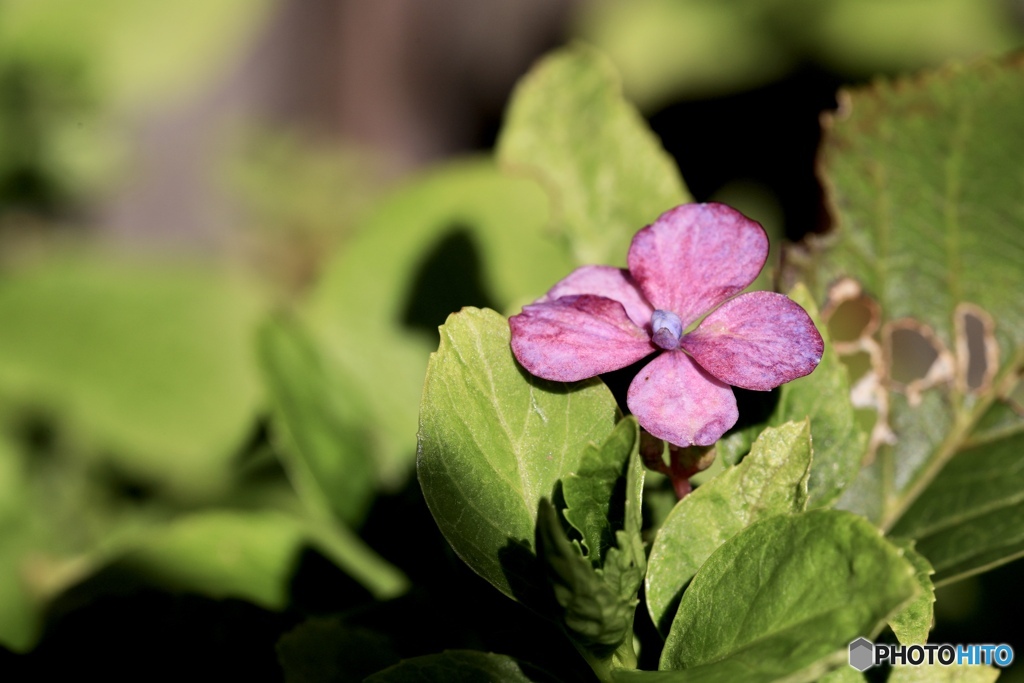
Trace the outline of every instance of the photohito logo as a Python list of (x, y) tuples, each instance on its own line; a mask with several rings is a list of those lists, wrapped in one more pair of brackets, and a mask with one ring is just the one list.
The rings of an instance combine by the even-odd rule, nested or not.
[(1000, 667), (1007, 667), (1013, 662), (1014, 654), (1012, 647), (1006, 644), (977, 644), (963, 645), (941, 644), (909, 645), (877, 645), (864, 638), (859, 638), (849, 644), (849, 665), (862, 672), (871, 667), (886, 663), (893, 665), (909, 665), (936, 664), (947, 666), (954, 664), (963, 665), (994, 665)]

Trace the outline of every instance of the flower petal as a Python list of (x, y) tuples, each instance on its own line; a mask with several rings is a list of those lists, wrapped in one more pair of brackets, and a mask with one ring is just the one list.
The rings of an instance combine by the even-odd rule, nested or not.
[(539, 301), (550, 301), (565, 296), (585, 294), (597, 295), (617, 301), (623, 305), (629, 318), (639, 327), (646, 328), (650, 322), (653, 311), (627, 270), (616, 268), (611, 266), (591, 265), (578, 268), (556, 284)]
[(823, 351), (822, 338), (804, 309), (784, 295), (770, 292), (750, 292), (727, 302), (707, 317), (695, 331), (683, 337), (681, 344), (708, 373), (729, 384), (751, 390), (769, 390), (779, 385), (810, 373), (820, 361)]
[(737, 421), (738, 412), (735, 396), (730, 388), (707, 373), (682, 351), (663, 353), (645, 366), (632, 381), (627, 393), (627, 405), (642, 426), (653, 435), (679, 446), (712, 445)]
[(634, 236), (628, 255), (629, 270), (647, 299), (656, 309), (672, 311), (681, 318), (685, 327), (714, 307), (742, 290), (757, 277), (768, 256), (768, 238), (761, 226), (733, 209), (721, 204), (710, 203), (682, 205), (664, 213), (651, 225), (641, 230)]
[(565, 382), (581, 380), (625, 367), (654, 352), (648, 334), (629, 319), (621, 303), (604, 297), (592, 295), (577, 295), (525, 306), (522, 313), (509, 319), (512, 351), (521, 364), (532, 374), (546, 379)]

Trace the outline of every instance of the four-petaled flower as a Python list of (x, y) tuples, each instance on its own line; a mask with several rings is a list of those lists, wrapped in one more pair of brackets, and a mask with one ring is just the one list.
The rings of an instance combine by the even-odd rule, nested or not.
[[(627, 392), (627, 405), (643, 427), (653, 435), (680, 446), (712, 444), (737, 421), (738, 410), (730, 385), (764, 392), (813, 371), (823, 354), (823, 341), (805, 310), (782, 294), (758, 291), (735, 296), (756, 279), (768, 256), (768, 240), (762, 226), (723, 204), (685, 204), (670, 210), (635, 235), (628, 252), (628, 271), (608, 266), (585, 266), (575, 270), (540, 299), (509, 320), (515, 358), (533, 375), (560, 382), (576, 381), (623, 368), (659, 350), (663, 351), (634, 377)], [(686, 330), (707, 313), (695, 330)]]

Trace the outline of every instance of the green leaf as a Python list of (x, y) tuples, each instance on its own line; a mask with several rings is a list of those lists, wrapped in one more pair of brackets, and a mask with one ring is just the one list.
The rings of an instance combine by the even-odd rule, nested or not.
[(935, 570), (934, 583), (939, 585), (992, 568), (1024, 555), (1024, 470), (1021, 466), (1021, 454), (1024, 447), (1024, 434), (1019, 433), (1009, 437), (979, 444), (960, 453), (949, 463), (894, 527), (892, 534), (916, 539), (916, 550), (929, 559)]
[(362, 680), (367, 676), (397, 663), (399, 659), (388, 637), (368, 629), (347, 625), (339, 617), (312, 617), (281, 637), (276, 646), (278, 660), (284, 672), (286, 683), (332, 683), (348, 680)]
[(836, 669), (819, 679), (819, 683), (864, 683), (866, 680), (865, 676), (860, 672), (846, 665)]
[[(1024, 154), (1024, 133), (1018, 123), (1024, 116), (1024, 61), (1017, 57), (1000, 63), (979, 62), (969, 67), (953, 66), (909, 80), (878, 84), (846, 93), (840, 113), (828, 122), (822, 148), (822, 172), (836, 224), (832, 232), (816, 241), (803, 275), (823, 299), (825, 288), (842, 277), (854, 278), (880, 306), (882, 327), (877, 337), (859, 342), (877, 350), (885, 365), (872, 379), (884, 388), (876, 435), (891, 430), (890, 439), (876, 439), (877, 455), (841, 504), (873, 515), (886, 530), (892, 527), (947, 463), (971, 438), (974, 429), (1024, 362), (1024, 300), (1016, 294), (1024, 288), (1024, 233), (1016, 227), (1024, 222), (1024, 178), (1018, 161)], [(983, 323), (973, 342), (958, 326), (967, 312)], [(906, 361), (930, 356), (936, 357), (930, 368), (913, 373)], [(971, 366), (989, 370), (969, 377)], [(911, 381), (929, 369), (927, 381)]]
[(594, 569), (575, 544), (569, 541), (554, 506), (544, 498), (540, 505), (537, 529), (537, 553), (546, 570), (554, 591), (555, 600), (561, 608), (560, 620), (573, 640), (579, 643), (589, 652), (595, 653), (597, 659), (606, 659), (630, 635), (636, 603), (635, 596), (643, 573), (636, 572), (632, 594), (623, 599), (618, 586), (604, 580), (601, 572)]
[(856, 420), (850, 397), (850, 388), (846, 369), (833, 348), (826, 327), (822, 322), (813, 298), (805, 286), (801, 284), (789, 291), (789, 296), (809, 313), (825, 342), (823, 359), (811, 374), (783, 385), (780, 390), (780, 400), (768, 423), (774, 426), (790, 421), (809, 419), (814, 450), (814, 458), (808, 482), (809, 504), (811, 508), (824, 507), (835, 501), (846, 486), (857, 474), (867, 447), (867, 434)]
[(213, 267), (182, 263), (132, 261), (107, 255), (76, 253), (7, 273), (0, 284), (0, 385), (9, 400), (36, 407), (67, 420), (77, 433), (121, 471), (184, 497), (209, 498), (223, 491), (231, 471), (231, 460), (251, 428), (260, 395), (250, 339), (260, 306), (253, 286)]
[(592, 49), (574, 45), (548, 56), (521, 81), (513, 95), (496, 151), (503, 167), (530, 174), (542, 182), (551, 196), (555, 229), (568, 241), (577, 263), (623, 264), (633, 235), (663, 212), (690, 199), (674, 164), (637, 112), (622, 96), (617, 74), (608, 60)]
[(455, 552), (475, 571), (507, 595), (529, 602), (526, 593), (541, 601), (548, 591), (538, 580), (533, 545), (540, 499), (554, 497), (557, 483), (579, 468), (588, 444), (602, 442), (614, 429), (618, 410), (614, 398), (602, 382), (596, 379), (573, 384), (552, 383), (533, 377), (519, 367), (510, 351), (510, 333), (506, 319), (492, 311), (469, 308), (451, 316), (441, 330), (441, 345), (428, 364), (420, 417), (418, 475), (428, 507)]
[(741, 463), (701, 486), (678, 503), (660, 528), (651, 551), (646, 582), (646, 601), (652, 619), (663, 633), (667, 632), (684, 589), (707, 559), (724, 543), (754, 522), (776, 515), (803, 511), (807, 503), (807, 482), (812, 463), (810, 425), (805, 421), (765, 429), (754, 444), (750, 453)]
[(644, 470), (639, 454), (639, 426), (634, 418), (628, 417), (619, 422), (601, 446), (587, 445), (579, 470), (563, 479), (563, 496), (568, 507), (563, 514), (580, 534), (588, 551), (584, 556), (579, 543), (570, 542), (552, 505), (542, 500), (537, 530), (537, 554), (546, 569), (561, 611), (560, 618), (571, 638), (600, 677), (604, 677), (610, 667), (636, 668), (636, 659), (632, 639), (632, 628), (638, 593), (646, 568), (646, 557), (641, 532), (642, 519), (641, 510)]
[(25, 652), (31, 649), (42, 631), (43, 621), (42, 601), (33, 596), (30, 587), (26, 586), (21, 576), (23, 559), (19, 545), (12, 546), (5, 538), (0, 544), (0, 595), (0, 604), (3, 608), (0, 612), (0, 644), (15, 652)]
[(317, 510), (332, 510), (346, 523), (355, 524), (360, 521), (374, 494), (374, 463), (370, 455), (370, 439), (365, 426), (366, 419), (353, 389), (341, 382), (334, 382), (324, 366), (319, 352), (303, 328), (294, 320), (278, 318), (269, 321), (260, 329), (258, 348), (264, 377), (274, 409), (273, 424), (282, 434), (284, 443), (280, 444), (286, 468), (299, 494)]
[(403, 593), (408, 585), (404, 577), (364, 545), (359, 538), (340, 529), (325, 529), (293, 515), (272, 510), (248, 512), (210, 511), (187, 515), (138, 535), (122, 539), (104, 553), (114, 562), (139, 573), (155, 584), (174, 590), (195, 592), (216, 598), (241, 598), (271, 609), (281, 609), (288, 603), (290, 582), (301, 549), (308, 546), (319, 550), (382, 600)]
[(915, 577), (920, 588), (919, 595), (899, 612), (890, 618), (889, 625), (902, 645), (927, 643), (928, 634), (932, 627), (934, 616), (935, 593), (931, 578), (934, 571), (927, 559), (915, 550), (913, 543), (894, 539), (893, 543), (902, 549), (906, 558), (915, 567)]
[(849, 512), (819, 510), (793, 515), (780, 515), (755, 523), (726, 542), (703, 565), (683, 597), (661, 656), (662, 669), (705, 668), (710, 681), (714, 672), (744, 673), (743, 681), (772, 680), (800, 671), (846, 647), (854, 638), (874, 633), (890, 615), (916, 594), (913, 566), (868, 521)]
[(894, 666), (888, 679), (888, 683), (994, 683), (1000, 676), (1000, 670), (990, 666), (966, 665), (956, 665), (944, 666), (935, 664), (916, 666)]
[(178, 519), (163, 527), (152, 530), (128, 545), (128, 549), (117, 557), (116, 562), (140, 573), (154, 583), (174, 590), (196, 592), (216, 598), (242, 598), (268, 608), (282, 608), (288, 600), (288, 581), (299, 551), (305, 540), (302, 527), (290, 516), (270, 511), (249, 513), (219, 512), (198, 513)]
[(624, 419), (618, 423), (608, 438), (599, 445), (588, 444), (577, 472), (569, 474), (563, 481), (563, 495), (566, 505), (563, 515), (581, 535), (587, 557), (595, 567), (600, 567), (606, 553), (615, 543), (615, 533), (625, 525), (626, 469), (639, 462), (634, 456), (638, 447), (639, 429), (635, 419)]
[(365, 679), (366, 683), (450, 683), (456, 681), (468, 683), (550, 683), (554, 680), (549, 675), (505, 655), (464, 650), (450, 650), (440, 654), (430, 655), (404, 660), (398, 664)]
[(720, 662), (688, 669), (659, 671), (641, 671), (619, 670), (613, 671), (611, 679), (616, 683), (734, 683), (739, 680), (745, 683), (863, 683), (867, 680), (863, 675), (848, 665), (845, 649), (799, 671), (780, 678), (770, 672), (749, 670), (743, 662), (731, 659)]
[[(544, 233), (548, 206), (543, 191), (531, 180), (505, 177), (487, 160), (452, 163), (413, 182), (386, 199), (361, 226), (359, 232), (329, 266), (313, 298), (310, 321), (327, 365), (350, 377), (365, 399), (374, 441), (372, 450), (386, 484), (397, 485), (408, 473), (415, 451), (415, 432), (424, 368), (437, 339), (434, 327), (443, 323), (447, 315), (465, 305), (492, 305), (502, 309), (534, 299), (572, 269), (561, 247)], [(419, 282), (416, 273), (425, 269), (424, 256), (453, 246), (459, 260), (453, 264), (437, 254), (444, 268), (437, 281)], [(427, 297), (426, 311), (415, 308), (416, 297)], [(411, 314), (421, 317), (421, 330), (409, 320)]]
[(26, 492), (28, 482), (23, 461), (15, 449), (0, 432), (0, 607), (0, 644), (17, 652), (26, 651), (34, 644), (42, 625), (40, 604), (24, 581), (23, 562), (32, 534), (26, 518), (32, 513), (27, 508), (28, 502)]

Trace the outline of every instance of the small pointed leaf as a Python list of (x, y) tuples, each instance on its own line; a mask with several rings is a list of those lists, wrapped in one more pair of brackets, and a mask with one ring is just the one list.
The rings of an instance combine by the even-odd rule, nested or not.
[(600, 567), (605, 554), (615, 543), (615, 533), (625, 525), (626, 469), (636, 462), (634, 455), (638, 446), (639, 432), (635, 419), (627, 418), (618, 423), (609, 437), (599, 446), (591, 444), (587, 446), (578, 471), (567, 476), (563, 482), (563, 495), (567, 507), (563, 514), (568, 522), (580, 533), (587, 557), (596, 567)]
[(889, 625), (902, 645), (927, 643), (928, 634), (932, 627), (934, 616), (935, 593), (931, 578), (934, 571), (927, 559), (915, 550), (912, 542), (894, 539), (893, 543), (903, 549), (904, 555), (915, 568), (915, 577), (921, 589), (917, 597), (889, 620)]

